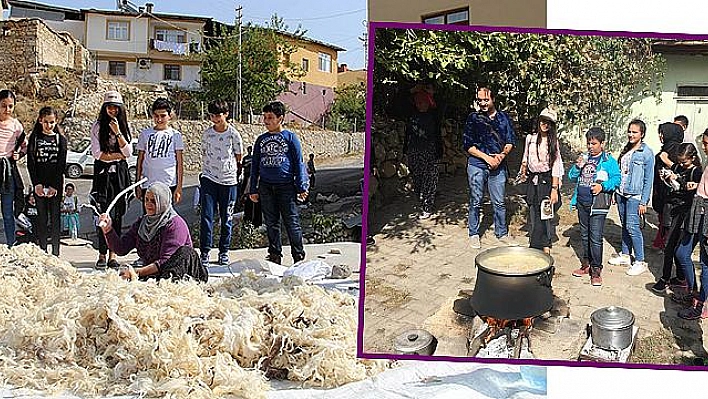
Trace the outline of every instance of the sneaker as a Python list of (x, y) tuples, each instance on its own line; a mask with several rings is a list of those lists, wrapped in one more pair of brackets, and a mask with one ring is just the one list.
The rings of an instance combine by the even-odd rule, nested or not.
[(270, 262), (280, 265), (282, 261), (282, 256), (272, 254), (268, 254), (265, 259)]
[(598, 275), (591, 276), (591, 285), (594, 286), (598, 286), (596, 287), (602, 286), (602, 279), (599, 273)]
[(207, 266), (209, 263), (209, 253), (205, 251), (206, 252), (202, 252), (200, 258), (202, 265)]
[(692, 305), (679, 311), (678, 314), (679, 317), (688, 320), (692, 320), (703, 319), (708, 318), (708, 312), (705, 307), (703, 302), (701, 302), (694, 298)]
[(99, 259), (96, 263), (95, 268), (98, 270), (105, 270), (107, 267), (107, 261), (104, 259)]
[(622, 265), (630, 266), (632, 264), (630, 255), (626, 254), (616, 254), (616, 255), (609, 259), (608, 263), (615, 266)]
[(230, 261), (228, 253), (220, 253), (219, 256), (218, 260), (218, 264), (222, 266), (228, 266), (230, 263)]
[(481, 243), (479, 235), (472, 235), (474, 236), (470, 236), (470, 244), (471, 248), (476, 249), (482, 248), (481, 247)]
[(517, 246), (517, 244), (513, 241), (512, 237), (508, 235), (505, 235), (497, 238), (500, 244), (508, 246)]
[(651, 288), (652, 291), (659, 293), (663, 293), (665, 292), (668, 285), (666, 281), (662, 278), (660, 278)]
[(588, 275), (590, 270), (589, 264), (587, 260), (582, 260), (580, 268), (573, 271), (572, 274), (575, 277), (582, 277)]
[(671, 277), (673, 278), (669, 279), (668, 285), (671, 290), (684, 289), (684, 290), (688, 289), (688, 285), (686, 280), (684, 279), (679, 279), (675, 277)]
[(643, 273), (648, 270), (648, 266), (646, 262), (640, 261), (636, 261), (626, 270), (626, 274), (630, 276), (637, 276)]
[(669, 296), (674, 302), (687, 306), (692, 304), (695, 297), (692, 291), (686, 290), (676, 290), (678, 291), (671, 292)]

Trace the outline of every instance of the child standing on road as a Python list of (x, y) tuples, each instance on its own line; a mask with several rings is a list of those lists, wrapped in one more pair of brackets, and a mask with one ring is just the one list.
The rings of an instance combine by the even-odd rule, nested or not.
[(604, 151), (605, 133), (600, 127), (593, 127), (586, 134), (588, 152), (580, 155), (573, 166), (569, 169), (568, 176), (570, 180), (578, 182), (569, 206), (577, 208), (581, 236), (580, 251), (581, 267), (572, 272), (573, 276), (578, 277), (590, 275), (592, 286), (602, 286), (602, 279), (603, 233), (605, 221), (611, 201), (611, 194), (620, 183), (620, 173), (617, 161), (608, 153)]
[(183, 154), (184, 146), (181, 133), (169, 126), (172, 108), (170, 102), (165, 98), (158, 98), (153, 104), (151, 109), (154, 123), (154, 127), (143, 130), (140, 134), (137, 145), (138, 155), (136, 170), (136, 182), (144, 176), (148, 179), (141, 187), (136, 187), (135, 197), (143, 201), (142, 194), (152, 183), (161, 182), (169, 186), (173, 194), (173, 203), (179, 203), (182, 195), (183, 173)]
[(0, 90), (0, 193), (2, 216), (7, 246), (14, 245), (15, 239), (14, 204), (17, 199), (21, 200), (24, 189), (22, 179), (17, 167), (16, 163), (26, 152), (26, 142), (24, 130), (21, 123), (12, 116), (16, 100), (14, 93), (9, 90)]
[[(52, 255), (59, 256), (60, 251), (60, 238), (61, 220), (60, 216), (61, 202), (61, 196), (57, 189), (63, 187), (63, 174), (66, 165), (67, 149), (67, 141), (64, 135), (60, 133), (57, 123), (57, 112), (51, 107), (44, 107), (39, 111), (39, 115), (28, 141), (28, 154), (27, 167), (33, 186), (37, 204), (38, 216), (37, 230), (39, 245), (43, 250), (47, 250), (47, 243), (48, 233), (51, 234), (52, 246)], [(51, 224), (51, 232), (47, 231)]]
[(309, 154), (309, 158), (307, 164), (307, 169), (308, 175), (310, 182), (310, 190), (314, 189), (315, 187), (315, 174), (316, 172), (314, 160), (314, 154), (310, 153), (312, 154)]
[(79, 219), (79, 204), (78, 197), (75, 193), (75, 187), (73, 183), (67, 183), (65, 187), (65, 193), (62, 208), (62, 225), (66, 227), (70, 233), (71, 239), (77, 239), (80, 224)]
[[(666, 184), (671, 190), (664, 206), (665, 210), (662, 222), (667, 230), (664, 257), (663, 272), (661, 277), (651, 288), (656, 292), (663, 292), (668, 286), (672, 289), (679, 287), (685, 290), (687, 286), (685, 274), (679, 263), (676, 251), (682, 232), (685, 219), (690, 211), (697, 184), (700, 180), (702, 173), (702, 168), (696, 147), (691, 143), (683, 143), (678, 146), (677, 155), (677, 162), (672, 165), (671, 172), (663, 172), (664, 178), (661, 184)], [(674, 261), (676, 265), (676, 276), (671, 278)]]
[(203, 168), (200, 177), (200, 202), (201, 208), (200, 241), (201, 262), (205, 265), (209, 263), (209, 254), (213, 241), (213, 219), (217, 206), (221, 225), (220, 231), (218, 264), (223, 265), (229, 265), (228, 251), (230, 246), (232, 226), (232, 218), (237, 198), (238, 177), (240, 172), (240, 164), (242, 152), (242, 139), (240, 133), (228, 123), (228, 104), (224, 101), (214, 101), (208, 105), (208, 110), (213, 126), (204, 131), (202, 138), (202, 162)]
[[(646, 211), (652, 190), (654, 169), (654, 155), (651, 149), (643, 142), (646, 132), (646, 125), (642, 120), (634, 119), (629, 124), (627, 130), (628, 140), (620, 155), (619, 160), (621, 172), (621, 181), (615, 197), (617, 203), (622, 229), (622, 245), (621, 253), (609, 260), (610, 265), (627, 265), (626, 274), (632, 276), (639, 275), (649, 269), (644, 257), (644, 243), (643, 236), (640, 226), (640, 219)], [(633, 252), (635, 259), (634, 264), (630, 261)]]
[(284, 221), (291, 247), (291, 253), (295, 264), (305, 258), (300, 220), (296, 203), (296, 198), (303, 202), (308, 196), (309, 181), (303, 159), (300, 141), (294, 133), (281, 127), (286, 112), (283, 102), (276, 101), (268, 104), (263, 108), (264, 123), (268, 131), (260, 135), (255, 142), (251, 168), (250, 199), (254, 202), (261, 202), (264, 220), (266, 224), (269, 244), (267, 260), (280, 264), (282, 259), (282, 249), (280, 227), (281, 216)]

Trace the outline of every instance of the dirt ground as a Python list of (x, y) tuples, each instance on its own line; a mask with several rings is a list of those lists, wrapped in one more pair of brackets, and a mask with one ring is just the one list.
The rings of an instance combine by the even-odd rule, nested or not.
[[(364, 312), (364, 350), (368, 353), (393, 353), (392, 341), (395, 337), (410, 328), (428, 328), (432, 333), (452, 338), (456, 346), (465, 344), (458, 339), (467, 332), (469, 320), (460, 320), (450, 308), (460, 290), (473, 290), (476, 273), (473, 260), (480, 251), (469, 248), (467, 233), (467, 212), (468, 190), (464, 170), (455, 175), (441, 176), (435, 216), (427, 220), (418, 220), (417, 200), (403, 187), (391, 188), (387, 196), (391, 201), (369, 213), (369, 230), (376, 243), (367, 247)], [(661, 273), (664, 253), (650, 247), (656, 233), (657, 218), (654, 212), (648, 212), (643, 230), (646, 256), (651, 271), (638, 276), (626, 276), (624, 266), (611, 266), (606, 262), (612, 254), (620, 250), (621, 232), (616, 207), (612, 209), (605, 226), (603, 287), (592, 287), (588, 278), (575, 278), (570, 273), (579, 266), (578, 256), (579, 230), (576, 213), (568, 208), (572, 186), (564, 185), (562, 197), (563, 204), (558, 212), (555, 242), (552, 249), (556, 270), (553, 282), (554, 294), (567, 302), (570, 310), (570, 317), (563, 320), (558, 334), (537, 336), (533, 344), (535, 356), (542, 359), (575, 360), (587, 336), (585, 330), (591, 313), (600, 307), (616, 305), (628, 308), (634, 313), (639, 330), (638, 339), (631, 361), (639, 363), (668, 364), (692, 364), (692, 358), (707, 356), (703, 343), (704, 331), (700, 321), (685, 321), (676, 316), (681, 307), (664, 295), (657, 295), (649, 289)], [(520, 197), (521, 187), (507, 186), (507, 218), (515, 244), (527, 246), (526, 209)], [(482, 249), (500, 245), (493, 234), (489, 200), (484, 204), (481, 231), (487, 231), (482, 238)]]

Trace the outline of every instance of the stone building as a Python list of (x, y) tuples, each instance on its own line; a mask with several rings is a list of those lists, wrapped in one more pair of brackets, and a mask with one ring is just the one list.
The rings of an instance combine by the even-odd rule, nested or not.
[(3, 67), (0, 71), (0, 80), (15, 80), (17, 76), (40, 72), (48, 67), (54, 66), (72, 70), (82, 71), (87, 69), (89, 58), (89, 53), (80, 43), (69, 34), (56, 32), (50, 28), (42, 21), (38, 19), (24, 19), (20, 20), (6, 20), (0, 21), (0, 52), (3, 56)]

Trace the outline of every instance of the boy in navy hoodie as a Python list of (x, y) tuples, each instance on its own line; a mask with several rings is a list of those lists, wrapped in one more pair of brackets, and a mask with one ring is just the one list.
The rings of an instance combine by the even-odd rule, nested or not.
[(300, 222), (296, 200), (304, 201), (308, 196), (309, 182), (307, 170), (304, 164), (300, 141), (294, 133), (281, 127), (286, 112), (283, 102), (276, 101), (268, 104), (263, 109), (264, 123), (268, 131), (260, 135), (255, 142), (252, 159), (249, 195), (252, 202), (260, 202), (269, 240), (267, 260), (280, 264), (282, 259), (282, 248), (280, 228), (280, 218), (284, 221), (290, 243), (294, 264), (305, 258)]

